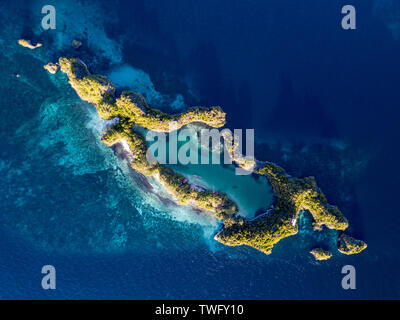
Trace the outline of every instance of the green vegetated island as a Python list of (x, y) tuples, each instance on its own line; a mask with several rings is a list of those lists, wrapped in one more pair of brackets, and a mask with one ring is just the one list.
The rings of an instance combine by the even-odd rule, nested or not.
[[(197, 107), (177, 115), (169, 115), (149, 106), (143, 96), (136, 92), (126, 91), (117, 96), (115, 88), (109, 79), (101, 75), (91, 74), (85, 64), (80, 59), (69, 57), (61, 57), (57, 65), (68, 77), (70, 84), (82, 100), (89, 102), (95, 106), (101, 119), (119, 119), (100, 139), (109, 147), (122, 142), (132, 154), (131, 167), (143, 175), (156, 178), (179, 205), (190, 205), (210, 213), (223, 222), (222, 226), (213, 239), (230, 246), (246, 245), (259, 250), (266, 254), (270, 254), (274, 245), (282, 239), (298, 233), (298, 216), (304, 209), (312, 214), (314, 230), (320, 230), (324, 226), (328, 228), (343, 231), (348, 228), (348, 221), (336, 206), (330, 205), (313, 177), (298, 178), (289, 176), (284, 169), (270, 162), (263, 162), (242, 156), (237, 150), (238, 145), (231, 133), (223, 132), (225, 144), (233, 162), (240, 167), (266, 177), (271, 185), (275, 196), (274, 204), (267, 212), (252, 219), (248, 219), (239, 215), (237, 205), (222, 192), (192, 188), (183, 175), (179, 174), (155, 161), (148, 161), (146, 157), (147, 147), (144, 136), (134, 128), (138, 126), (150, 130), (160, 132), (170, 132), (191, 123), (200, 122), (210, 127), (219, 128), (225, 126), (225, 114), (220, 107)], [(345, 254), (359, 253), (367, 247), (365, 242), (357, 240), (343, 233), (338, 240), (338, 251)], [(333, 255), (329, 252), (318, 248), (311, 251), (317, 260), (327, 260)], [(58, 69), (53, 62), (44, 67), (52, 73)]]

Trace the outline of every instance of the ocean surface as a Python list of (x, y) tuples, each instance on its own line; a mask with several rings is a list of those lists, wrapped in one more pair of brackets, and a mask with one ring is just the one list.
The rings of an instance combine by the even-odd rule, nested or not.
[[(44, 31), (41, 27), (41, 9), (47, 1), (0, 1), (0, 43), (2, 48), (0, 58), (0, 299), (400, 299), (399, 215), (397, 206), (400, 156), (399, 146), (400, 4), (394, 0), (353, 0), (357, 13), (357, 30), (341, 29), (341, 9), (348, 1), (292, 0), (221, 0), (52, 1), (57, 13), (57, 29)], [(368, 243), (368, 248), (359, 255), (345, 256), (336, 251), (336, 231), (313, 232), (309, 214), (303, 214), (299, 222), (299, 234), (279, 241), (268, 256), (248, 247), (228, 247), (212, 240), (220, 222), (206, 214), (176, 205), (155, 180), (147, 181), (131, 170), (125, 159), (101, 143), (99, 138), (105, 126), (93, 106), (80, 100), (61, 72), (51, 76), (42, 66), (63, 55), (75, 55), (85, 61), (92, 72), (107, 75), (120, 90), (129, 88), (143, 94), (151, 106), (173, 114), (195, 105), (219, 105), (227, 112), (228, 128), (255, 129), (256, 157), (282, 166), (293, 176), (314, 176), (331, 204), (338, 205), (350, 223), (349, 234)], [(175, 165), (175, 169), (205, 187), (226, 192), (237, 202), (242, 213), (250, 217), (266, 209), (272, 203), (272, 192), (268, 184), (252, 176), (235, 176), (232, 166)], [(41, 269), (45, 264), (56, 267), (57, 290), (43, 290)], [(342, 267), (346, 265), (354, 265), (357, 277), (355, 290), (342, 290)], [(333, 259), (317, 263), (309, 253), (310, 249), (321, 245), (332, 250)], [(42, 48), (30, 50), (16, 44), (20, 37), (42, 42)], [(73, 38), (83, 42), (79, 51), (71, 47)]]

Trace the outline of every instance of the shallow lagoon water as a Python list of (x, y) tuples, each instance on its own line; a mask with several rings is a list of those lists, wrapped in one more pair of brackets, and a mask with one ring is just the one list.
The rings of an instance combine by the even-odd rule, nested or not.
[[(265, 177), (256, 176), (251, 173), (244, 175), (237, 173), (237, 167), (231, 163), (224, 164), (224, 157), (223, 152), (213, 151), (206, 149), (209, 156), (208, 163), (202, 163), (201, 154), (203, 146), (199, 144), (196, 139), (190, 141), (177, 143), (178, 153), (179, 155), (179, 149), (187, 143), (193, 143), (198, 152), (197, 163), (182, 164), (178, 156), (177, 159), (177, 164), (167, 164), (167, 166), (183, 175), (187, 178), (189, 183), (216, 192), (223, 192), (238, 205), (239, 213), (250, 218), (254, 217), (256, 213), (264, 212), (272, 205), (273, 199), (273, 193), (270, 185)], [(167, 156), (167, 163), (169, 158), (169, 152), (166, 152)], [(215, 158), (217, 163), (213, 163), (213, 157)], [(165, 148), (169, 148), (169, 142)], [(223, 148), (216, 148), (221, 150)]]

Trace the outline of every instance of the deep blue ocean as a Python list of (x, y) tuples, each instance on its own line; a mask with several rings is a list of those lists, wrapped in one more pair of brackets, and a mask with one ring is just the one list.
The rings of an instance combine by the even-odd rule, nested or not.
[[(57, 12), (56, 30), (43, 30), (41, 9), (48, 1), (0, 1), (0, 97), (0, 299), (400, 299), (400, 217), (397, 205), (399, 177), (400, 58), (400, 3), (396, 0), (219, 0), (51, 1)], [(51, 76), (42, 66), (64, 55), (75, 55), (85, 61), (92, 72), (107, 75), (120, 90), (127, 88), (141, 92), (152, 106), (173, 114), (194, 105), (220, 105), (227, 114), (228, 128), (255, 128), (256, 158), (275, 162), (295, 176), (314, 176), (330, 202), (339, 206), (350, 223), (349, 234), (368, 243), (368, 249), (357, 255), (345, 256), (335, 250), (335, 234), (326, 230), (320, 233), (312, 232), (310, 216), (306, 215), (300, 220), (300, 232), (279, 242), (268, 256), (248, 247), (225, 247), (212, 239), (219, 224), (209, 216), (160, 200), (163, 190), (147, 191), (141, 178), (129, 169), (125, 160), (101, 143), (99, 138), (104, 126), (94, 107), (80, 100), (61, 72)], [(357, 30), (342, 30), (341, 7), (353, 3), (357, 13)], [(57, 269), (57, 290), (42, 290), (42, 265), (52, 265)], [(343, 265), (353, 265), (357, 273), (356, 290), (341, 289)], [(308, 251), (318, 244), (332, 249), (333, 258), (324, 262), (316, 262)], [(17, 45), (20, 37), (43, 43), (41, 48), (30, 50)], [(77, 51), (70, 46), (74, 38), (83, 42)]]

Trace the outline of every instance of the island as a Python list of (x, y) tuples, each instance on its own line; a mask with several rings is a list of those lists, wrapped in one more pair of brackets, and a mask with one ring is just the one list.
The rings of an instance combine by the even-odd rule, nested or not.
[(33, 50), (34, 49), (41, 47), (43, 45), (40, 43), (35, 44), (37, 45), (33, 45), (30, 40), (23, 39), (19, 39), (18, 42), (18, 44), (22, 46)]
[(338, 251), (342, 253), (348, 255), (361, 253), (360, 252), (367, 248), (367, 244), (364, 241), (355, 239), (352, 237), (348, 235), (343, 233), (338, 239)]
[(332, 256), (332, 254), (328, 251), (324, 250), (321, 248), (315, 248), (310, 251), (310, 252), (314, 257), (316, 260), (321, 261), (330, 259)]
[(57, 73), (58, 69), (59, 71), (59, 67), (58, 65), (51, 62), (47, 63), (44, 67), (44, 69), (46, 69), (49, 73), (53, 74)]
[[(149, 106), (143, 96), (136, 92), (126, 91), (117, 94), (116, 89), (109, 79), (101, 75), (91, 74), (86, 66), (80, 59), (72, 57), (61, 57), (58, 62), (61, 71), (67, 75), (70, 84), (81, 99), (94, 105), (100, 117), (107, 120), (113, 119), (114, 125), (101, 137), (101, 141), (110, 147), (118, 143), (122, 145), (129, 155), (130, 166), (140, 174), (157, 179), (179, 205), (189, 205), (211, 213), (222, 222), (221, 228), (213, 238), (221, 243), (230, 246), (248, 245), (266, 254), (270, 254), (274, 245), (282, 239), (298, 233), (298, 223), (299, 215), (306, 211), (310, 213), (313, 219), (314, 230), (320, 230), (324, 227), (342, 231), (348, 228), (348, 221), (336, 206), (330, 205), (313, 177), (298, 178), (292, 177), (282, 168), (270, 162), (264, 162), (244, 156), (238, 151), (238, 144), (232, 134), (223, 133), (224, 141), (233, 163), (245, 170), (249, 170), (266, 179), (272, 187), (275, 197), (273, 206), (263, 214), (257, 216), (253, 219), (248, 219), (239, 215), (237, 206), (224, 192), (207, 190), (191, 185), (184, 176), (158, 163), (156, 159), (148, 160), (146, 156), (147, 146), (143, 134), (139, 132), (138, 127), (157, 132), (171, 132), (191, 123), (198, 122), (214, 128), (222, 128), (226, 122), (226, 115), (219, 106), (208, 107), (196, 107), (175, 115), (169, 115)], [(340, 242), (339, 251), (346, 254), (360, 253), (365, 247), (360, 244), (342, 236)], [(320, 252), (322, 257), (329, 254)]]

